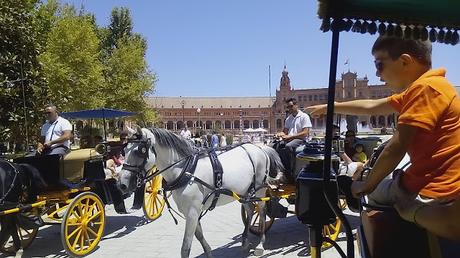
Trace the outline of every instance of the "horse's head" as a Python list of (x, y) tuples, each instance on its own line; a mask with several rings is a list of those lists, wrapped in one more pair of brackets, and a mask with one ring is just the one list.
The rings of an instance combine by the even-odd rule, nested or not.
[(47, 185), (40, 173), (36, 168), (28, 164), (14, 164), (0, 159), (0, 204), (5, 201), (14, 203), (21, 202), (27, 203), (35, 201), (35, 198), (40, 191), (44, 189)]
[(155, 139), (151, 133), (146, 129), (137, 128), (137, 130), (134, 134), (130, 134), (128, 142), (125, 148), (125, 162), (122, 169), (119, 174), (119, 187), (123, 193), (134, 192), (138, 185), (138, 181), (145, 176), (146, 172), (150, 170), (154, 165), (156, 161), (156, 152), (153, 144)]

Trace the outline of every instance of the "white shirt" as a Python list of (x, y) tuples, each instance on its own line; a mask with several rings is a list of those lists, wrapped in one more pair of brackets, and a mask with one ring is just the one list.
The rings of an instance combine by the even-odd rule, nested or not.
[[(72, 130), (72, 126), (68, 120), (64, 118), (58, 116), (58, 118), (52, 123), (46, 122), (42, 127), (41, 132), (41, 136), (46, 138), (45, 139), (45, 143), (55, 140), (62, 136), (64, 133), (64, 131), (70, 131)], [(63, 145), (69, 148), (70, 146), (70, 140), (66, 140), (65, 142), (61, 143), (54, 144), (50, 147), (53, 148), (57, 146), (62, 145)]]
[(220, 146), (222, 147), (227, 146), (226, 139), (227, 138), (223, 135), (222, 134), (221, 139)]
[[(298, 109), (297, 115), (294, 117), (292, 114), (287, 117), (285, 121), (285, 127), (288, 131), (288, 135), (293, 135), (297, 134), (303, 130), (305, 128), (311, 128), (312, 124), (309, 115), (299, 110)], [(308, 140), (308, 137), (306, 137), (305, 140)]]
[(190, 130), (182, 130), (180, 134), (183, 138), (188, 139), (192, 138), (191, 137), (191, 133)]

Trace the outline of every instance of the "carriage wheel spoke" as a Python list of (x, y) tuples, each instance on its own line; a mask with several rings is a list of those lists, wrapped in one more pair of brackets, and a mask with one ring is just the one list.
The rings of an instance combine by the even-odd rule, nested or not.
[[(93, 235), (97, 238), (98, 236), (98, 234), (89, 227), (86, 229)], [(89, 236), (88, 237), (89, 239)]]
[(67, 239), (70, 240), (71, 237), (76, 233), (81, 230), (81, 226), (80, 226), (76, 228), (72, 233), (68, 235)]
[[(82, 231), (80, 227), (80, 230), (79, 230), (77, 235), (76, 236), (72, 245), (72, 248), (75, 249), (77, 245), (79, 239)], [(70, 235), (69, 238), (70, 240)]]
[(89, 218), (87, 219), (90, 221), (94, 219), (100, 215), (101, 213), (102, 215), (102, 211), (98, 211), (98, 212)]
[(89, 236), (88, 231), (85, 231), (86, 241), (87, 239), (87, 244), (88, 248), (87, 246), (88, 249), (91, 245), (91, 240)]

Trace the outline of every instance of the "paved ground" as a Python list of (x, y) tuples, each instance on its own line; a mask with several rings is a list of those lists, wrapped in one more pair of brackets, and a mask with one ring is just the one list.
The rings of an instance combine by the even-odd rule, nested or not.
[[(142, 210), (135, 211), (126, 215), (120, 215), (115, 213), (112, 205), (106, 206), (107, 218), (105, 234), (97, 249), (88, 257), (148, 257), (163, 258), (180, 257), (180, 250), (184, 227), (184, 221), (178, 217), (179, 223), (177, 227), (166, 209), (161, 217), (153, 222), (149, 223), (144, 220)], [(236, 201), (225, 206), (219, 207), (204, 217), (202, 221), (205, 237), (213, 249), (213, 256), (218, 257), (255, 257), (250, 253), (246, 253), (241, 250), (241, 234), (243, 227), (240, 215), (240, 206)], [(308, 230), (304, 225), (300, 224), (296, 217), (292, 215), (288, 218), (277, 220), (267, 234), (266, 249), (264, 257), (309, 257), (308, 238)], [(31, 246), (24, 253), (23, 257), (67, 257), (60, 241), (60, 226), (47, 226), (40, 229), (38, 236)], [(202, 248), (198, 241), (194, 240), (190, 257), (204, 257)], [(340, 257), (335, 249), (331, 249), (322, 252), (324, 258)], [(346, 243), (342, 233), (339, 237), (339, 245), (344, 249)], [(355, 226), (359, 218), (347, 215)], [(251, 235), (251, 243), (257, 243), (258, 238)], [(132, 204), (132, 199), (127, 199), (126, 203)]]

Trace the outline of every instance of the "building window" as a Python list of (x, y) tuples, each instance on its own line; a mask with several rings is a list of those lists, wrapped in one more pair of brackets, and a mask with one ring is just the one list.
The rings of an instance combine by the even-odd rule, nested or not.
[(314, 101), (317, 101), (318, 99), (318, 95), (314, 95)]
[(312, 101), (312, 95), (309, 95), (308, 97), (309, 101)]
[(282, 128), (282, 120), (281, 119), (277, 119), (276, 122), (276, 126), (278, 129)]

